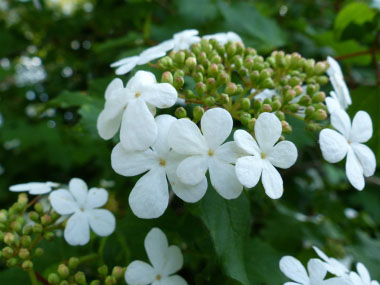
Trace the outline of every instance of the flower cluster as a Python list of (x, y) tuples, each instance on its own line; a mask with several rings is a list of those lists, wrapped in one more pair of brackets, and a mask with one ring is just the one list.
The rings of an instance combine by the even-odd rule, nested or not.
[[(321, 259), (314, 258), (309, 260), (307, 266), (308, 272), (299, 260), (291, 256), (284, 256), (280, 261), (280, 270), (290, 279), (294, 281), (286, 284), (313, 285), (320, 285), (324, 284), (328, 285), (379, 285), (378, 281), (372, 281), (369, 273), (365, 266), (361, 263), (357, 263), (356, 268), (357, 272), (350, 271), (346, 265), (334, 258), (330, 258), (326, 254), (316, 247), (312, 247), (320, 258)], [(326, 279), (327, 272), (336, 277)]]

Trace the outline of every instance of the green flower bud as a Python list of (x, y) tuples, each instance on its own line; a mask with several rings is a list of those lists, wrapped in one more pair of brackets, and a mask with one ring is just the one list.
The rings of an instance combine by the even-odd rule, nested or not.
[(47, 226), (47, 225), (51, 224), (51, 217), (48, 215), (46, 214), (42, 216), (41, 219), (41, 223), (43, 226)]
[(44, 249), (42, 248), (36, 248), (34, 252), (34, 255), (37, 257), (41, 257), (44, 253)]
[(318, 62), (315, 66), (315, 73), (318, 74), (324, 74), (327, 70), (329, 66), (328, 66), (327, 62), (323, 61), (324, 62)]
[(108, 267), (105, 265), (103, 265), (98, 268), (98, 273), (103, 276), (107, 276), (108, 272)]
[(327, 84), (329, 81), (328, 77), (323, 75), (322, 76), (318, 76), (317, 78), (317, 82), (322, 85)]
[(180, 119), (180, 118), (184, 118), (187, 117), (187, 113), (185, 109), (182, 107), (178, 107), (175, 111), (175, 116)]
[(207, 88), (206, 84), (202, 82), (198, 82), (196, 85), (195, 89), (198, 94), (198, 95), (202, 95), (206, 93)]
[(290, 61), (290, 67), (296, 69), (294, 68), (298, 68), (302, 63), (300, 54), (296, 53), (292, 53), (294, 54), (291, 54)]
[(55, 236), (53, 232), (47, 232), (44, 234), (44, 238), (48, 241), (51, 241)]
[(173, 76), (171, 72), (169, 71), (164, 71), (166, 72), (162, 73), (161, 80), (162, 83), (166, 83), (173, 84)]
[(315, 103), (321, 103), (325, 101), (326, 97), (325, 92), (319, 92), (315, 93), (312, 97), (312, 102)]
[(91, 281), (90, 285), (100, 285), (101, 284), (99, 280), (95, 280)]
[(243, 54), (245, 50), (245, 47), (243, 43), (241, 42), (237, 42), (235, 43), (236, 47), (236, 53), (241, 54)]
[(279, 119), (281, 121), (285, 120), (285, 116), (284, 112), (280, 111), (277, 111), (275, 114)]
[(250, 109), (251, 103), (250, 99), (248, 98), (242, 98), (240, 102), (240, 105), (243, 110), (248, 111)]
[(65, 279), (70, 275), (70, 271), (68, 267), (64, 264), (60, 264), (58, 267), (58, 274), (59, 274), (61, 278)]
[(76, 282), (81, 285), (85, 285), (86, 283), (86, 277), (84, 273), (80, 271), (78, 272), (74, 275), (74, 278), (75, 282)]
[(267, 78), (261, 83), (263, 84), (261, 84), (263, 88), (274, 89), (275, 85), (272, 79), (271, 78)]
[(247, 126), (248, 130), (250, 131), (254, 131), (255, 123), (256, 123), (256, 119), (254, 118), (253, 118), (249, 120)]
[(270, 104), (263, 104), (262, 109), (263, 112), (272, 112), (272, 108)]
[(12, 257), (13, 257), (14, 251), (11, 247), (4, 247), (2, 250), (2, 254), (4, 258), (8, 259)]
[(305, 113), (306, 117), (310, 117), (315, 111), (315, 108), (312, 106), (308, 106), (305, 111)]
[(202, 64), (204, 64), (208, 59), (207, 54), (204, 52), (200, 52), (197, 58), (199, 63)]
[(28, 201), (28, 197), (27, 194), (23, 193), (21, 194), (19, 194), (18, 199), (18, 203), (24, 207), (27, 206)]
[(262, 101), (261, 99), (257, 100), (254, 100), (254, 102), (253, 106), (255, 111), (258, 112), (262, 107), (263, 102)]
[(40, 224), (37, 223), (33, 225), (33, 232), (36, 233), (42, 233), (43, 231), (43, 226)]
[[(65, 280), (62, 281), (58, 284), (63, 285), (70, 285), (69, 281)], [(91, 284), (92, 284), (92, 283), (91, 282)]]
[(25, 248), (21, 248), (19, 251), (19, 252), (18, 256), (22, 259), (27, 259), (29, 258), (30, 254), (29, 250)]
[(292, 113), (294, 113), (298, 112), (298, 111), (300, 108), (299, 104), (293, 103), (295, 104), (290, 104), (288, 108)]
[(203, 65), (197, 65), (195, 70), (197, 71), (195, 72), (201, 72), (199, 73), (205, 74), (205, 69)]
[(313, 95), (314, 93), (318, 92), (319, 88), (319, 86), (315, 84), (308, 84), (306, 89), (306, 93), (309, 95)]
[(163, 69), (171, 69), (173, 65), (173, 61), (171, 57), (167, 56), (166, 56), (162, 58), (158, 61), (158, 66)]
[(302, 96), (299, 101), (299, 104), (302, 106), (307, 106), (311, 104), (311, 100), (310, 96), (306, 95), (304, 96)]
[(238, 72), (241, 77), (247, 77), (249, 74), (249, 70), (247, 68), (243, 67), (242, 66)]
[(32, 225), (28, 225), (24, 227), (23, 232), (25, 235), (29, 235), (33, 232), (33, 228)]
[(117, 283), (116, 279), (112, 276), (107, 276), (105, 280), (105, 285), (115, 285)]
[(218, 65), (214, 63), (212, 63), (208, 68), (208, 75), (212, 77), (216, 77), (218, 74)]
[(303, 92), (303, 88), (302, 87), (298, 85), (299, 86), (296, 86), (292, 89), (295, 91), (296, 95), (297, 96), (301, 95)]
[(325, 110), (321, 109), (319, 109), (315, 111), (311, 116), (312, 119), (315, 120), (323, 120), (327, 119), (328, 116)]
[(0, 223), (6, 223), (8, 219), (8, 214), (6, 210), (2, 209), (0, 212)]
[(200, 43), (196, 43), (191, 46), (191, 51), (193, 51), (197, 56), (201, 51), (201, 47)]
[(211, 62), (212, 63), (218, 64), (222, 63), (222, 58), (218, 55), (216, 55), (212, 57)]
[(215, 105), (215, 98), (211, 96), (207, 97), (204, 99), (204, 104), (208, 106), (212, 106)]
[(250, 120), (251, 120), (251, 116), (250, 114), (246, 112), (242, 112), (240, 115), (240, 118), (239, 118), (242, 124), (246, 126), (246, 124), (247, 126)]
[(245, 49), (246, 55), (253, 56), (257, 55), (257, 52), (254, 48), (248, 47)]
[(34, 207), (35, 211), (41, 215), (44, 213), (44, 209), (42, 203), (38, 202), (34, 205)]
[(252, 69), (254, 62), (254, 58), (251, 56), (247, 56), (244, 60), (244, 66), (249, 69)]
[(230, 43), (227, 43), (227, 47), (226, 52), (227, 50), (227, 54), (229, 57), (233, 57), (236, 53), (236, 44), (232, 42), (228, 42)]
[(309, 59), (305, 61), (304, 64), (305, 71), (309, 74), (315, 73), (314, 72), (315, 60), (313, 59)]
[(230, 100), (229, 96), (227, 95), (229, 94), (222, 93), (220, 96), (220, 100), (222, 104), (228, 104)]
[(33, 262), (29, 260), (25, 260), (22, 264), (21, 266), (23, 270), (27, 272), (33, 269)]
[(182, 66), (185, 60), (186, 55), (185, 54), (183, 51), (179, 51), (175, 53), (174, 58), (174, 62), (180, 66)]
[(292, 100), (296, 97), (296, 92), (292, 89), (290, 89), (286, 91), (285, 96), (285, 100), (286, 102), (290, 102)]
[(270, 78), (273, 72), (271, 69), (265, 69), (261, 70), (260, 75), (260, 79), (262, 80), (266, 80), (264, 79)]
[(188, 99), (194, 99), (196, 97), (192, 90), (186, 90), (185, 93), (185, 98)]
[(193, 121), (195, 122), (199, 122), (201, 119), (205, 111), (204, 110), (201, 106), (196, 106), (193, 110)]
[(10, 232), (6, 232), (8, 233), (5, 233), (4, 238), (3, 240), (5, 244), (10, 245), (17, 243), (16, 242), (16, 236)]
[(79, 263), (79, 259), (76, 257), (71, 257), (68, 262), (68, 265), (70, 269), (76, 269), (78, 267)]
[(312, 122), (310, 122), (306, 125), (306, 129), (309, 131), (317, 131), (321, 129), (320, 125), (316, 123)]
[(193, 77), (196, 83), (197, 82), (202, 82), (203, 80), (203, 74), (200, 72), (196, 72)]
[(281, 120), (282, 130), (284, 133), (290, 133), (292, 130), (292, 128), (287, 121), (283, 120), (282, 122)]
[(184, 78), (181, 76), (176, 77), (174, 79), (173, 85), (178, 91), (184, 84)]
[(237, 84), (236, 87), (237, 87), (236, 94), (242, 94), (244, 91), (244, 89), (242, 85), (241, 84)]
[(186, 68), (191, 71), (196, 67), (197, 61), (195, 57), (189, 57), (188, 59), (187, 57), (185, 64)]
[(231, 96), (235, 94), (237, 91), (237, 87), (235, 83), (231, 82), (228, 82), (226, 86), (224, 92), (225, 93)]
[(206, 81), (206, 87), (208, 91), (210, 91), (214, 90), (217, 86), (215, 78), (211, 78), (213, 77), (209, 78)]
[(179, 77), (184, 77), (185, 73), (182, 69), (177, 69), (179, 70), (176, 70), (173, 76), (174, 78)]
[(228, 83), (230, 79), (228, 73), (224, 72), (226, 71), (222, 71), (220, 72), (219, 73), (217, 79), (217, 83), (221, 85), (226, 84), (227, 84), (227, 81)]
[(286, 54), (282, 51), (275, 51), (271, 54), (275, 57), (277, 63), (284, 59), (285, 55)]
[(280, 101), (278, 100), (274, 100), (271, 105), (273, 111), (276, 111), (280, 109), (282, 105)]
[(37, 212), (33, 211), (32, 211), (28, 213), (28, 215), (31, 221), (32, 220), (33, 222), (37, 222), (35, 223), (39, 222), (39, 216)]
[(48, 277), (48, 282), (51, 284), (57, 284), (61, 281), (60, 280), (59, 276), (55, 273), (50, 273)]
[(236, 68), (238, 69), (242, 68), (243, 64), (243, 60), (241, 56), (237, 55), (235, 55), (232, 60), (235, 65)]
[(298, 77), (294, 77), (296, 76), (292, 77), (289, 79), (289, 84), (293, 87), (298, 85), (302, 83), (302, 80)]
[(10, 268), (16, 266), (18, 262), (17, 258), (13, 258), (15, 257), (8, 259), (6, 262), (6, 266)]
[(209, 41), (206, 39), (202, 39), (200, 43), (201, 45), (202, 51), (206, 52), (207, 53), (211, 52), (213, 48)]
[(252, 71), (250, 74), (250, 78), (251, 82), (253, 82), (254, 83), (259, 81), (260, 77), (260, 72), (256, 70)]
[(115, 266), (112, 271), (112, 276), (117, 279), (121, 279), (123, 277), (124, 273), (124, 272), (123, 268), (119, 266)]
[(0, 241), (2, 241), (4, 239), (5, 235), (6, 234), (2, 231), (0, 231)]

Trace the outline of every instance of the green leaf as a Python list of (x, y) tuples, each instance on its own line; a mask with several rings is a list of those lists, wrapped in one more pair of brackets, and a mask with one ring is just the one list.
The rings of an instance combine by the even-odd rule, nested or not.
[(101, 106), (102, 102), (99, 100), (94, 99), (94, 98), (89, 96), (85, 93), (79, 92), (64, 91), (52, 100), (49, 104), (61, 107), (62, 108), (76, 107), (88, 104), (89, 105), (96, 105)]
[(339, 13), (335, 19), (334, 28), (339, 37), (344, 29), (352, 23), (359, 25), (361, 25), (372, 20), (376, 14), (374, 10), (369, 7), (367, 3), (361, 2), (353, 2), (344, 7)]
[(213, 241), (216, 252), (221, 261), (225, 271), (228, 276), (239, 281), (244, 284), (249, 284), (247, 273), (244, 262), (244, 254), (245, 250), (244, 245), (249, 233), (251, 222), (249, 207), (249, 202), (243, 192), (238, 199), (230, 200), (223, 199), (213, 188), (209, 187), (208, 191), (200, 203), (199, 214), (203, 222), (210, 232), (211, 237)]
[(202, 23), (208, 20), (211, 20), (215, 18), (217, 14), (217, 10), (212, 0), (195, 0), (191, 1), (183, 0), (179, 0), (177, 5), (178, 5), (179, 14), (187, 20), (189, 20), (193, 22)]

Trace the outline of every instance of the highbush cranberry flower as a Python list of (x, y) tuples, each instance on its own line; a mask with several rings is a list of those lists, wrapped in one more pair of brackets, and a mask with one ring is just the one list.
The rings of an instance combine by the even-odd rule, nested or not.
[(132, 285), (146, 285), (150, 284), (155, 285), (186, 285), (187, 283), (180, 275), (172, 275), (181, 269), (183, 265), (183, 256), (178, 246), (170, 245), (169, 247), (167, 238), (161, 230), (157, 228), (153, 228), (147, 235), (144, 242), (145, 248), (151, 265), (145, 262), (137, 260), (129, 264), (125, 273), (125, 279), (127, 284)]
[(50, 194), (49, 199), (54, 210), (61, 215), (71, 215), (68, 220), (64, 232), (64, 239), (71, 245), (84, 245), (88, 243), (90, 239), (90, 227), (98, 236), (109, 236), (115, 229), (115, 217), (111, 212), (105, 209), (99, 209), (108, 201), (108, 194), (105, 189), (97, 188), (91, 188), (89, 192), (86, 184), (82, 179), (74, 178), (69, 181), (69, 190), (61, 189), (54, 191)]
[(349, 271), (346, 266), (337, 260), (338, 259), (328, 257), (325, 253), (315, 246), (313, 246), (314, 251), (317, 253), (320, 258), (324, 261), (327, 271), (337, 276), (342, 276), (340, 277), (347, 276), (348, 276)]
[(204, 178), (208, 169), (209, 171), (211, 184), (220, 195), (226, 199), (233, 199), (238, 197), (241, 193), (243, 188), (237, 179), (233, 164), (237, 158), (237, 150), (234, 142), (222, 143), (227, 139), (231, 132), (233, 124), (232, 117), (226, 110), (219, 108), (214, 108), (205, 112), (201, 120), (201, 127), (202, 133), (195, 123), (187, 119), (180, 119), (173, 123), (169, 131), (168, 138), (169, 144), (175, 152), (189, 156), (179, 163), (176, 173), (183, 184), (198, 185)]
[(196, 202), (202, 198), (206, 191), (207, 187), (207, 181), (205, 177), (198, 184), (192, 185), (185, 185), (179, 181), (176, 174), (176, 170), (179, 163), (185, 157), (171, 151), (168, 142), (168, 131), (170, 127), (177, 119), (169, 115), (159, 115), (156, 119), (158, 130), (157, 139), (150, 149), (142, 151), (136, 151), (128, 152), (124, 150), (120, 143), (114, 149), (111, 156), (112, 167), (118, 173), (125, 176), (134, 176), (142, 173), (147, 172), (143, 177), (141, 177), (134, 187), (129, 197), (129, 203), (134, 214), (141, 218), (155, 218), (161, 216), (167, 208), (169, 199), (168, 183), (168, 179), (174, 192), (178, 196), (186, 202)]
[(189, 29), (174, 34), (172, 39), (163, 42), (162, 44), (172, 45), (172, 50), (174, 51), (185, 50), (189, 49), (191, 45), (200, 41), (200, 37), (198, 35), (199, 32), (195, 29)]
[(155, 107), (162, 108), (168, 108), (175, 104), (177, 97), (177, 93), (174, 87), (167, 83), (157, 83), (154, 74), (146, 71), (138, 71), (129, 81), (124, 89), (121, 79), (114, 79), (108, 86), (105, 94), (106, 100), (104, 109), (100, 114), (98, 118), (97, 126), (100, 136), (105, 139), (110, 139), (115, 135), (120, 127), (120, 139), (121, 143), (126, 150), (145, 150), (154, 143), (157, 135), (157, 127), (154, 120), (154, 115)]
[(245, 187), (250, 188), (255, 186), (261, 177), (266, 194), (273, 199), (281, 198), (283, 191), (283, 181), (281, 176), (275, 167), (284, 168), (289, 168), (294, 164), (297, 158), (297, 150), (294, 144), (289, 141), (282, 141), (276, 144), (280, 137), (282, 132), (282, 128), (280, 120), (273, 113), (262, 113), (258, 118), (255, 124), (255, 134), (256, 140), (247, 132), (243, 130), (237, 130), (234, 134), (234, 139), (238, 147), (245, 151), (248, 155), (239, 158), (236, 163), (236, 174), (239, 180)]
[(376, 167), (376, 161), (375, 156), (371, 149), (364, 145), (372, 136), (372, 122), (370, 116), (365, 111), (359, 111), (355, 116), (351, 124), (350, 118), (346, 112), (342, 110), (335, 110), (331, 116), (331, 121), (332, 125), (337, 131), (330, 129), (325, 129), (321, 131), (319, 138), (320, 145), (324, 159), (331, 163), (335, 163), (341, 161), (347, 156), (346, 163), (346, 174), (350, 182), (356, 189), (361, 190), (365, 187), (364, 175), (366, 177), (373, 175)]
[(240, 36), (234, 32), (230, 32), (232, 31), (225, 33), (219, 33), (207, 35), (203, 36), (204, 39), (209, 39), (207, 40), (213, 39), (217, 40), (221, 45), (224, 45), (228, 43), (229, 42), (242, 42), (242, 40)]
[(28, 183), (18, 184), (10, 186), (9, 190), (13, 192), (29, 192), (29, 194), (34, 195), (40, 195), (48, 193), (54, 188), (58, 186), (59, 185), (58, 183), (50, 182), (30, 182)]
[(358, 263), (356, 267), (357, 269), (357, 273), (355, 272), (351, 272), (350, 274), (350, 278), (352, 282), (353, 285), (379, 285), (379, 282), (377, 281), (371, 281), (371, 278), (369, 273), (367, 269), (362, 263)]
[(327, 270), (324, 264), (321, 260), (317, 259), (310, 259), (307, 265), (308, 273), (305, 268), (300, 261), (295, 258), (291, 256), (284, 256), (280, 261), (280, 270), (290, 279), (294, 281), (285, 283), (284, 285), (348, 285), (349, 283), (342, 278), (336, 277), (325, 280)]

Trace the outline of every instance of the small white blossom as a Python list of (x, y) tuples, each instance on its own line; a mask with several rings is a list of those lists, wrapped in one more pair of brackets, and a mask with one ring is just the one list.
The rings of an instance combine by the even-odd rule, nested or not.
[(216, 39), (219, 43), (219, 44), (224, 45), (228, 43), (229, 42), (242, 42), (242, 40), (239, 35), (234, 32), (230, 32), (232, 31), (225, 33), (219, 33), (207, 35), (203, 36), (204, 39), (208, 39), (208, 40), (212, 39)]
[(320, 258), (324, 261), (327, 271), (339, 277), (348, 276), (349, 271), (347, 267), (336, 259), (328, 257), (325, 253), (315, 246), (313, 246), (314, 251), (317, 253)]
[[(264, 89), (264, 90), (254, 96), (254, 100), (264, 100), (268, 98), (270, 99), (278, 93), (273, 89)], [(257, 89), (252, 89), (251, 92), (251, 94), (257, 91), (255, 90)]]
[(188, 29), (190, 30), (185, 30), (174, 34), (172, 39), (166, 41), (162, 43), (168, 44), (172, 44), (173, 48), (172, 46), (173, 51), (186, 50), (190, 48), (192, 44), (196, 43), (200, 41), (200, 37), (198, 35), (199, 32), (195, 29)]
[(169, 246), (167, 238), (161, 230), (157, 228), (153, 228), (147, 235), (144, 242), (145, 248), (151, 265), (145, 262), (137, 260), (129, 264), (125, 273), (125, 279), (127, 284), (132, 285), (146, 285), (150, 284), (155, 285), (186, 285), (187, 283), (180, 275), (172, 275), (183, 267), (183, 257), (182, 253), (178, 247), (173, 245)]
[(119, 143), (114, 149), (111, 156), (112, 167), (118, 173), (125, 176), (134, 176), (142, 173), (147, 172), (144, 176), (140, 178), (134, 187), (129, 197), (129, 203), (134, 214), (141, 218), (155, 218), (161, 216), (168, 206), (169, 197), (168, 184), (167, 179), (168, 179), (174, 192), (178, 196), (186, 202), (196, 202), (200, 200), (206, 192), (207, 186), (207, 181), (205, 177), (197, 185), (185, 185), (178, 180), (176, 173), (177, 166), (185, 157), (182, 155), (177, 154), (170, 150), (168, 143), (168, 132), (170, 127), (177, 119), (169, 115), (159, 115), (156, 119), (158, 130), (157, 138), (152, 147), (146, 150), (129, 152), (125, 151)]
[(273, 113), (262, 113), (257, 120), (255, 124), (255, 134), (256, 140), (247, 132), (243, 130), (237, 130), (234, 134), (234, 139), (238, 147), (250, 155), (242, 157), (237, 160), (235, 169), (238, 179), (245, 187), (250, 188), (255, 186), (261, 177), (266, 194), (273, 199), (281, 198), (283, 191), (283, 181), (281, 176), (274, 166), (285, 169), (291, 167), (295, 162), (297, 158), (297, 150), (294, 144), (289, 141), (282, 141), (276, 144), (280, 137), (282, 132), (282, 126), (280, 121)]
[(111, 212), (105, 209), (98, 209), (107, 203), (108, 197), (108, 193), (105, 189), (99, 188), (92, 188), (88, 191), (86, 183), (82, 180), (78, 178), (72, 178), (69, 183), (69, 191), (64, 189), (58, 189), (50, 194), (49, 199), (54, 210), (61, 215), (71, 215), (68, 220), (64, 232), (64, 239), (71, 245), (84, 245), (88, 243), (90, 239), (90, 227), (98, 236), (109, 236), (115, 229), (115, 217)]
[(295, 282), (288, 282), (283, 285), (348, 285), (349, 283), (342, 278), (338, 277), (332, 278), (325, 280), (327, 270), (324, 264), (321, 260), (317, 259), (310, 259), (307, 265), (308, 273), (305, 268), (300, 261), (295, 258), (291, 256), (284, 256), (280, 261), (280, 270), (290, 279)]
[(175, 152), (189, 156), (179, 163), (176, 173), (182, 183), (192, 185), (198, 185), (204, 178), (208, 169), (209, 171), (211, 183), (214, 188), (220, 195), (226, 199), (233, 199), (238, 197), (241, 193), (243, 188), (237, 179), (233, 164), (237, 158), (236, 146), (234, 142), (222, 143), (227, 139), (231, 132), (233, 124), (232, 117), (226, 110), (219, 108), (214, 108), (205, 112), (201, 120), (201, 127), (202, 133), (195, 123), (187, 119), (181, 119), (174, 122), (169, 131), (168, 140), (170, 145)]
[(330, 96), (325, 98), (326, 105), (329, 113), (331, 114), (336, 110), (345, 110), (345, 106), (344, 102), (342, 102), (341, 98), (338, 98), (338, 97), (334, 91), (330, 91)]
[(327, 57), (327, 62), (329, 63), (329, 67), (327, 71), (327, 75), (328, 74), (336, 95), (336, 98), (339, 103), (343, 109), (347, 109), (348, 106), (352, 104), (352, 102), (350, 94), (347, 86), (344, 80), (343, 74), (341, 69), (337, 61), (331, 57)]
[(52, 188), (59, 186), (59, 184), (54, 182), (28, 182), (30, 183), (18, 184), (10, 186), (9, 190), (13, 192), (29, 192), (29, 194), (34, 195), (40, 195), (48, 193), (52, 190)]
[(375, 156), (371, 149), (364, 145), (372, 136), (372, 122), (370, 116), (365, 111), (359, 111), (355, 116), (351, 124), (350, 118), (346, 112), (342, 110), (335, 110), (331, 116), (331, 121), (332, 125), (337, 131), (330, 129), (325, 129), (321, 131), (319, 138), (320, 145), (324, 159), (331, 163), (335, 163), (341, 161), (347, 156), (346, 163), (346, 174), (350, 182), (356, 189), (361, 190), (364, 188), (365, 184), (364, 176), (367, 177), (373, 175), (376, 167), (376, 161)]
[(175, 104), (177, 97), (177, 92), (173, 86), (167, 83), (157, 83), (154, 74), (146, 71), (138, 71), (129, 81), (124, 89), (121, 79), (114, 79), (109, 85), (105, 93), (106, 100), (104, 109), (100, 114), (98, 118), (97, 126), (100, 136), (104, 139), (110, 139), (115, 135), (120, 127), (120, 139), (121, 143), (126, 150), (145, 150), (154, 143), (157, 135), (157, 127), (154, 120), (155, 107), (162, 108), (168, 108)]
[(356, 269), (357, 267), (357, 273), (355, 272), (351, 272), (350, 274), (350, 278), (352, 282), (353, 285), (379, 285), (379, 282), (374, 280), (372, 281), (369, 273), (367, 269), (362, 263), (358, 263)]

